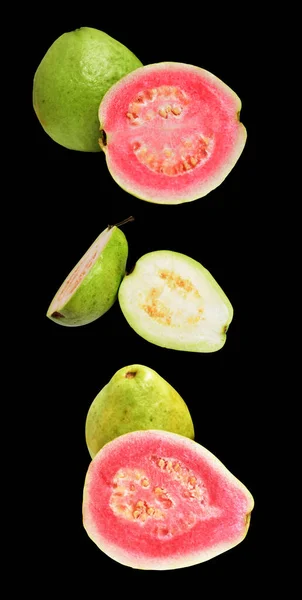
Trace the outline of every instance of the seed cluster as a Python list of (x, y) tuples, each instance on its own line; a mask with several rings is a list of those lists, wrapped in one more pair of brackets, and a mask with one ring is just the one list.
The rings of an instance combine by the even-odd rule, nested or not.
[(138, 470), (127, 469), (118, 471), (113, 479), (113, 491), (111, 495), (110, 502), (111, 507), (114, 512), (130, 520), (137, 520), (144, 523), (150, 516), (153, 519), (164, 519), (164, 510), (171, 508), (173, 504), (172, 500), (164, 489), (156, 485), (151, 488), (148, 494), (149, 502), (141, 497), (142, 491), (150, 488), (150, 482), (143, 472)]
[[(110, 506), (114, 513), (118, 516), (145, 526), (148, 522), (151, 534), (160, 538), (170, 536), (178, 535), (186, 531), (195, 524), (197, 520), (205, 518), (210, 510), (206, 488), (203, 483), (192, 471), (175, 459), (152, 455), (149, 460), (155, 470), (149, 479), (142, 470), (128, 468), (119, 470), (115, 475), (112, 481), (112, 493), (110, 499)], [(168, 526), (166, 520), (167, 512), (177, 508), (177, 519), (172, 519)], [(177, 495), (187, 500), (185, 507), (180, 510), (177, 506)], [(165, 473), (165, 487), (157, 482), (161, 479), (160, 473)]]
[[(158, 278), (164, 282), (150, 288), (141, 304), (141, 308), (153, 319), (159, 323), (171, 327), (179, 327), (182, 321), (190, 325), (197, 324), (201, 319), (205, 319), (203, 315), (204, 311), (203, 302), (198, 290), (189, 279), (185, 279), (171, 270), (158, 270)], [(191, 301), (189, 304), (187, 300), (189, 293)], [(177, 297), (177, 302), (174, 301)]]
[(201, 134), (194, 133), (189, 137), (181, 139), (177, 144), (172, 147), (166, 144), (160, 149), (150, 147), (150, 144), (136, 140), (133, 142), (132, 149), (138, 160), (152, 171), (172, 177), (184, 174), (194, 169), (205, 162), (209, 156), (210, 150), (209, 146), (210, 141)]
[[(138, 161), (152, 171), (171, 177), (184, 174), (194, 169), (205, 162), (209, 157), (213, 143), (211, 139), (207, 138), (200, 132), (195, 132), (185, 138), (180, 138), (171, 145), (169, 127), (167, 133), (167, 141), (162, 148), (154, 147), (142, 140), (143, 134), (132, 142), (132, 149)], [(162, 120), (173, 123), (177, 126), (177, 122), (182, 118), (190, 104), (190, 97), (177, 86), (162, 86), (142, 91), (130, 102), (126, 116), (131, 127), (137, 128), (148, 125), (150, 121), (157, 120), (159, 128), (162, 132)]]
[(208, 502), (208, 500), (205, 485), (199, 480), (198, 480), (193, 472), (179, 462), (172, 459), (167, 459), (154, 455), (151, 458), (152, 463), (156, 465), (160, 470), (168, 474), (173, 479), (179, 482), (181, 489), (181, 495), (190, 499), (197, 499), (204, 507)]
[(137, 126), (159, 117), (166, 119), (170, 118), (179, 117), (184, 109), (190, 102), (188, 95), (182, 90), (179, 87), (162, 85), (157, 88), (149, 89), (139, 92), (135, 98), (130, 102), (126, 116), (132, 125)]

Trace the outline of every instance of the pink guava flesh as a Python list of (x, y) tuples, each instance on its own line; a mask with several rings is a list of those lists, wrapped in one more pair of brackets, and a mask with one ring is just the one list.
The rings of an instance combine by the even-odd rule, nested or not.
[(129, 433), (121, 436), (104, 446), (90, 464), (85, 482), (83, 506), (83, 522), (88, 534), (104, 552), (122, 564), (135, 568), (159, 570), (179, 568), (203, 562), (231, 548), (243, 540), (248, 530), (250, 516), (253, 506), (253, 498), (243, 484), (236, 479), (216, 457), (194, 441), (179, 435), (160, 431), (150, 430)]
[(219, 185), (235, 165), (244, 147), (246, 139), (246, 130), (239, 120), (241, 102), (238, 96), (218, 78), (204, 69), (180, 63), (160, 63), (140, 68), (125, 77), (109, 90), (100, 105), (99, 116), (103, 138), (100, 143), (105, 152), (109, 170), (119, 185), (134, 195), (151, 202), (175, 204), (200, 198)]

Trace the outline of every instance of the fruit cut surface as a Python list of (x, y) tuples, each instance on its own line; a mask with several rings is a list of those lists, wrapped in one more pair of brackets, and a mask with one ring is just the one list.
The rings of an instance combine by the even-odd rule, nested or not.
[(128, 433), (117, 438), (103, 447), (90, 464), (85, 481), (83, 504), (83, 523), (88, 534), (101, 550), (122, 564), (135, 568), (158, 570), (181, 568), (203, 562), (235, 546), (243, 540), (247, 532), (254, 503), (250, 493), (213, 454), (192, 440), (173, 433), (151, 430)]
[(140, 335), (150, 342), (163, 347), (179, 350), (202, 352), (212, 352), (220, 349), (226, 341), (226, 333), (233, 316), (233, 309), (229, 300), (212, 275), (200, 263), (189, 257), (180, 253), (171, 251), (155, 251), (145, 255), (138, 260), (132, 272), (124, 278), (119, 289), (118, 297), (121, 309), (130, 326)]
[(207, 194), (222, 182), (234, 166), (244, 147), (246, 139), (246, 130), (239, 120), (241, 102), (238, 96), (224, 83), (208, 71), (191, 65), (169, 62), (140, 67), (113, 86), (105, 95), (99, 110), (99, 117), (102, 134), (101, 146), (105, 152), (108, 167), (113, 177), (120, 186), (135, 196), (151, 202), (169, 204), (176, 204), (197, 199)]

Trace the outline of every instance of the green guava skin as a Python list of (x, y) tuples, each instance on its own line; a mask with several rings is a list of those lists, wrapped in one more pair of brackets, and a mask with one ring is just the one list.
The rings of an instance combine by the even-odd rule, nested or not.
[(52, 316), (51, 304), (46, 315), (53, 321), (65, 326), (79, 326), (84, 325), (96, 320), (109, 310), (116, 301), (119, 287), (122, 280), (125, 274), (126, 264), (128, 256), (128, 242), (123, 232), (115, 226), (110, 238), (94, 264), (83, 278), (80, 285), (68, 301), (55, 312), (60, 314), (56, 316)]
[(37, 116), (44, 130), (54, 141), (68, 149), (86, 152), (97, 152), (101, 150), (98, 141), (100, 136), (99, 131), (98, 108), (104, 95), (112, 85), (124, 76), (142, 65), (138, 58), (125, 46), (105, 33), (93, 28), (83, 27), (62, 35), (52, 44), (39, 65), (34, 76), (33, 89), (33, 105)]
[(87, 414), (85, 432), (87, 446), (92, 459), (104, 445), (122, 434), (138, 430), (157, 429), (179, 434), (194, 440), (194, 428), (191, 416), (186, 404), (176, 390), (154, 370), (146, 366), (138, 364), (133, 364), (117, 371), (108, 384), (104, 386), (92, 403)]

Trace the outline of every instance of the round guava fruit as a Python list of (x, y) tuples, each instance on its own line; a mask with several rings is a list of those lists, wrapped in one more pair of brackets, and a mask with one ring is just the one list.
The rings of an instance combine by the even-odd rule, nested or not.
[(226, 332), (233, 317), (233, 307), (221, 288), (208, 270), (195, 260), (178, 252), (170, 251), (155, 251), (146, 254), (137, 261), (133, 270), (124, 277), (119, 289), (118, 296), (120, 307), (127, 321), (136, 333), (148, 341), (159, 346), (171, 349), (198, 352), (213, 352), (221, 349), (226, 340)]
[(119, 436), (132, 431), (149, 429), (166, 430), (194, 439), (194, 426), (187, 405), (175, 389), (155, 371), (145, 365), (135, 364), (122, 368), (116, 372), (107, 385), (103, 387), (90, 406), (86, 421), (86, 443), (92, 459), (104, 445)]
[(234, 166), (243, 150), (246, 140), (246, 130), (239, 120), (241, 100), (225, 83), (209, 72), (198, 67), (181, 63), (165, 62), (141, 67), (123, 78), (106, 93), (100, 105), (99, 116), (101, 133), (100, 144), (105, 153), (108, 168), (116, 182), (129, 193), (149, 202), (168, 204), (177, 204), (195, 200), (205, 195), (222, 183)]
[[(115, 225), (108, 227), (101, 233), (69, 274), (55, 295), (47, 311), (47, 317), (59, 324), (67, 326), (79, 326), (87, 324), (95, 320), (108, 311), (117, 299), (118, 289), (124, 275), (128, 254), (128, 245), (125, 234)], [(133, 218), (130, 218), (117, 225), (120, 225)]]
[(122, 77), (142, 65), (135, 55), (122, 44), (105, 33), (96, 29), (88, 27), (82, 27), (73, 31), (65, 33), (55, 40), (40, 63), (34, 76), (33, 89), (33, 101), (34, 109), (41, 124), (46, 132), (54, 141), (67, 148), (80, 151), (95, 152), (100, 150), (98, 142), (99, 134), (98, 111), (99, 105), (106, 91)]
[(246, 536), (254, 503), (253, 498), (247, 489), (213, 454), (197, 443), (183, 436), (166, 431), (148, 430), (128, 433), (118, 437), (104, 446), (90, 463), (85, 482), (83, 500), (83, 524), (89, 536), (104, 553), (121, 564), (138, 569), (165, 570), (192, 566), (210, 559), (232, 548), (241, 542)]

